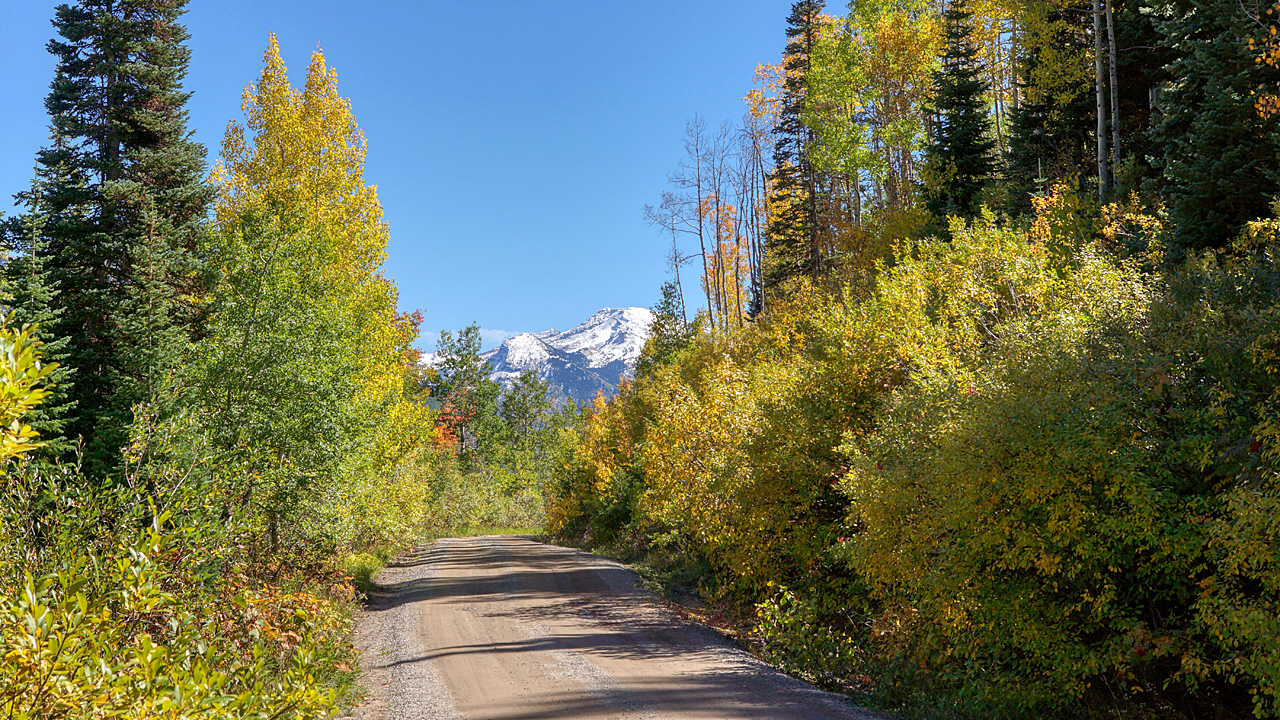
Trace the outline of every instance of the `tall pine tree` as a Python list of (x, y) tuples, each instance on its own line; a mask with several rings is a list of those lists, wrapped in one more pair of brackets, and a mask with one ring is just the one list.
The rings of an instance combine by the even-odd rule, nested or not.
[(28, 217), (9, 224), (10, 245), (16, 244), (14, 227), (39, 228), (37, 236), (24, 239), (31, 258), (27, 274), (35, 267), (48, 306), (17, 309), (42, 318), (42, 337), (66, 339), (64, 363), (74, 375), (74, 383), (60, 384), (58, 405), (69, 410), (62, 432), (68, 438), (83, 437), (88, 472), (101, 477), (117, 466), (134, 404), (154, 399), (166, 376), (173, 370), (197, 325), (205, 278), (195, 253), (212, 192), (204, 182), (205, 150), (190, 138), (182, 83), (189, 61), (186, 29), (178, 22), (187, 0), (82, 0), (57, 7), (54, 25), (60, 37), (47, 46), (57, 58), (57, 71), (45, 104), (51, 119), (52, 143), (37, 154), (38, 191), (20, 197), (27, 205)]
[(1164, 193), (1174, 225), (1177, 249), (1227, 246), (1247, 221), (1268, 215), (1268, 205), (1280, 188), (1280, 152), (1278, 118), (1265, 119), (1255, 110), (1253, 93), (1267, 81), (1272, 70), (1258, 61), (1247, 41), (1257, 27), (1235, 0), (1175, 0), (1168, 8), (1161, 26), (1164, 46), (1177, 57), (1168, 68), (1178, 81), (1170, 85), (1159, 101), (1161, 116), (1156, 124), (1157, 164), (1163, 172)]
[(819, 0), (799, 0), (794, 3), (787, 21), (787, 43), (783, 60), (785, 75), (781, 95), (781, 106), (773, 133), (775, 137), (774, 165), (770, 201), (772, 207), (767, 232), (766, 250), (768, 259), (763, 285), (768, 290), (787, 278), (798, 275), (818, 275), (822, 266), (819, 213), (819, 178), (811, 157), (815, 133), (804, 121), (807, 77), (812, 54), (817, 43), (823, 3)]
[(990, 131), (991, 122), (983, 96), (990, 89), (982, 77), (982, 67), (977, 58), (977, 50), (970, 40), (974, 31), (970, 13), (964, 0), (953, 0), (944, 15), (947, 39), (947, 49), (936, 77), (935, 120), (931, 141), (926, 150), (929, 186), (926, 191), (927, 208), (936, 216), (955, 215), (972, 218), (978, 211), (984, 189), (995, 173), (994, 141)]
[(3, 280), (9, 295), (8, 304), (20, 325), (35, 325), (37, 335), (44, 343), (41, 349), (46, 362), (60, 364), (49, 378), (55, 392), (28, 415), (30, 424), (40, 435), (44, 446), (34, 452), (35, 456), (56, 457), (66, 454), (74, 448), (64, 431), (75, 402), (68, 398), (74, 382), (72, 369), (66, 364), (70, 338), (56, 336), (47, 330), (55, 325), (62, 314), (55, 303), (56, 290), (50, 280), (48, 242), (48, 224), (65, 218), (51, 218), (39, 209), (46, 206), (46, 192), (50, 187), (77, 193), (85, 184), (81, 175), (60, 164), (56, 166), (39, 168), (29, 190), (19, 195), (19, 200), (35, 210), (5, 220), (0, 226), (0, 234), (9, 257), (4, 267)]

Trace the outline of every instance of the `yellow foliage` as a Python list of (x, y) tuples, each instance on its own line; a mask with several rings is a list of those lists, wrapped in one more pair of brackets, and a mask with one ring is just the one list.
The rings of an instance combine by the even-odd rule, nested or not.
[[(300, 244), (312, 257), (313, 281), (326, 289), (324, 296), (334, 302), (335, 322), (357, 329), (362, 338), (358, 346), (370, 364), (359, 377), (372, 397), (386, 397), (401, 391), (401, 354), (414, 335), (408, 319), (395, 316), (396, 289), (380, 274), (389, 235), (375, 187), (364, 183), (363, 168), (367, 147), (363, 132), (358, 128), (349, 102), (338, 93), (336, 72), (327, 66), (320, 50), (313, 53), (302, 90), (291, 87), (274, 33), (270, 37), (261, 78), (244, 89), (242, 107), (246, 115), (245, 125), (230, 123), (224, 136), (221, 161), (214, 166), (212, 178), (218, 190), (213, 227), (226, 243), (244, 233), (275, 234), (284, 242)], [(258, 258), (269, 264), (273, 258)]]
[[(1250, 38), (1248, 42), (1250, 50), (1258, 53), (1255, 62), (1259, 64), (1264, 64), (1273, 69), (1280, 67), (1280, 10), (1280, 3), (1268, 8), (1255, 19), (1263, 28), (1258, 38)], [(1271, 83), (1269, 87), (1260, 88), (1254, 92), (1255, 98), (1254, 104), (1259, 115), (1264, 119), (1280, 114), (1280, 98), (1275, 83)]]
[(776, 124), (781, 105), (780, 93), (784, 78), (785, 70), (781, 64), (761, 63), (756, 66), (753, 75), (754, 86), (743, 99), (747, 105), (750, 116), (770, 127)]
[(664, 525), (681, 528), (698, 542), (721, 552), (735, 549), (748, 540), (752, 529), (744, 516), (751, 513), (739, 500), (753, 476), (750, 458), (745, 452), (758, 428), (755, 404), (746, 373), (725, 356), (703, 369), (698, 378), (700, 388), (696, 390), (675, 379), (663, 386), (663, 394), (657, 399), (653, 430), (648, 434), (641, 458), (648, 483), (641, 507), (646, 514)]
[(1037, 54), (1037, 60), (1029, 77), (1023, 79), (1026, 102), (1047, 104), (1049, 108), (1048, 120), (1052, 122), (1060, 121), (1063, 111), (1082, 93), (1087, 92), (1092, 86), (1093, 60), (1089, 42), (1080, 40), (1081, 28), (1067, 18), (1049, 19), (1051, 7), (1048, 3), (1032, 3), (1023, 11), (1021, 27), (1021, 43), (1028, 50)]
[(597, 394), (587, 412), (580, 432), (564, 431), (563, 442), (568, 445), (569, 453), (559, 460), (560, 487), (548, 495), (546, 511), (547, 527), (551, 532), (566, 533), (596, 516), (625, 511), (631, 500), (628, 476), (634, 457), (639, 429), (632, 419), (638, 399), (634, 385), (625, 382), (613, 400)]
[(0, 476), (4, 471), (9, 461), (44, 444), (38, 441), (38, 435), (29, 425), (22, 422), (23, 417), (42, 402), (49, 393), (49, 386), (44, 383), (56, 367), (56, 363), (45, 364), (41, 362), (39, 349), (42, 344), (33, 337), (35, 327), (25, 327), (17, 331), (9, 326), (5, 318), (0, 324)]

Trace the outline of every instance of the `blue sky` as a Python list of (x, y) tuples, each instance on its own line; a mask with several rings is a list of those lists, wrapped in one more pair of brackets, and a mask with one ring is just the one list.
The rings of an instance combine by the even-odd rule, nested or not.
[[(425, 311), (423, 347), (430, 350), (433, 332), (479, 322), (491, 344), (507, 333), (571, 327), (602, 307), (651, 306), (666, 275), (664, 236), (643, 221), (643, 205), (657, 201), (680, 156), (684, 123), (698, 112), (713, 125), (740, 117), (755, 64), (780, 57), (790, 0), (597, 2), (548, 0), (495, 2), (268, 0), (191, 0), (185, 17), (193, 56), (188, 81), (192, 130), (215, 158), (227, 121), (240, 118), (240, 90), (259, 73), (269, 31), (277, 34), (294, 83), (300, 84), (310, 53), (320, 45), (370, 142), (365, 180), (377, 186), (392, 231), (385, 271), (399, 286), (401, 308)], [(52, 33), (53, 0), (0, 0), (0, 77), (4, 78), (5, 109), (0, 122), (0, 204), (28, 184), (35, 151), (48, 136), (43, 101), (55, 65), (44, 47)]]

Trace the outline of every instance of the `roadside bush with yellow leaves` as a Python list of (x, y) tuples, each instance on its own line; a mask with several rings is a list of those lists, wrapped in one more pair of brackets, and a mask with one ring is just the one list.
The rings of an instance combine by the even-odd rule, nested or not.
[(43, 383), (58, 365), (40, 362), (39, 348), (43, 344), (33, 338), (35, 327), (11, 328), (6, 319), (0, 322), (0, 466), (40, 446), (37, 435), (30, 426), (22, 422), (23, 417), (49, 394)]
[(597, 396), (576, 430), (564, 429), (557, 453), (555, 477), (546, 496), (546, 527), (552, 533), (591, 544), (606, 543), (631, 522), (640, 489), (637, 450), (643, 432), (638, 420), (644, 406), (634, 385), (625, 382), (613, 400)]
[(843, 447), (851, 469), (840, 485), (851, 501), (847, 539), (838, 550), (876, 592), (884, 653), (924, 667), (923, 679), (939, 690), (968, 697), (975, 714), (1077, 713), (1080, 708), (1121, 701), (1137, 709), (1166, 707), (1191, 716), (1217, 708), (1268, 716), (1276, 713), (1276, 525), (1265, 517), (1276, 487), (1265, 432), (1274, 383), (1258, 345), (1273, 335), (1280, 274), (1269, 250), (1242, 257), (1204, 257), (1143, 274), (1085, 244), (1058, 262), (1059, 249), (1010, 236), (997, 245), (979, 222), (950, 245), (927, 249), (882, 278), (879, 299), (905, 311), (893, 326), (911, 329), (912, 342), (901, 343), (912, 378), (887, 395), (871, 433), (850, 433)]
[[(321, 617), (315, 605), (293, 603), (285, 623), (257, 622), (251, 633), (262, 633), (261, 641), (239, 648), (216, 623), (219, 616), (194, 612), (178, 596), (164, 589), (166, 574), (158, 560), (167, 550), (167, 539), (160, 528), (169, 518), (160, 514), (153, 525), (113, 558), (83, 559), (56, 573), (38, 578), (26, 573), (18, 585), (0, 594), (0, 714), (14, 718), (329, 718), (339, 692), (316, 677), (318, 645), (313, 637)], [(253, 596), (237, 595), (235, 602), (257, 612)]]
[(1280, 688), (1280, 450), (1280, 267), (1274, 222), (1255, 222), (1232, 253), (1191, 257), (1173, 265), (1163, 254), (1163, 221), (1135, 201), (1105, 208), (1100, 223), (1082, 217), (1070, 197), (1049, 197), (1029, 233), (1003, 227), (990, 215), (951, 228), (951, 240), (909, 244), (879, 273), (872, 290), (818, 291), (801, 283), (773, 301), (766, 316), (738, 333), (707, 335), (637, 381), (631, 396), (598, 405), (573, 451), (555, 501), (575, 509), (578, 524), (598, 522), (625, 470), (635, 508), (626, 528), (660, 544), (679, 537), (683, 552), (710, 558), (717, 584), (739, 602), (757, 604), (758, 644), (771, 658), (810, 680), (861, 693), (889, 709), (964, 717), (1088, 716), (1114, 707), (1134, 716), (1278, 715)]
[[(238, 586), (237, 553), (214, 523), (176, 526), (168, 512), (155, 510), (156, 499), (173, 501), (178, 493), (200, 494), (197, 488), (151, 488), (149, 508), (127, 482), (109, 487), (87, 483), (74, 467), (37, 465), (15, 466), (7, 459), (0, 469), (3, 522), (0, 526), (0, 716), (11, 718), (328, 718), (337, 704), (342, 682), (335, 674), (347, 656), (345, 617), (334, 604), (301, 592), (283, 593), (258, 581), (252, 588)], [(19, 440), (18, 451), (34, 446), (32, 433), (22, 431), (21, 414), (41, 400), (39, 346), (27, 333), (0, 326), (9, 370), (0, 376), (0, 390), (12, 411), (4, 441)], [(182, 506), (199, 508), (198, 502), (183, 501)]]

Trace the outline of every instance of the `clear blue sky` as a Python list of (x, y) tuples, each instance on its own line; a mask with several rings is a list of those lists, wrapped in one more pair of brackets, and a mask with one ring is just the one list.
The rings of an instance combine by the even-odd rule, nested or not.
[[(425, 311), (423, 348), (432, 347), (430, 333), (478, 322), (496, 340), (501, 333), (571, 327), (601, 307), (650, 306), (666, 273), (664, 236), (643, 222), (643, 205), (655, 204), (680, 156), (684, 122), (698, 112), (713, 125), (740, 117), (755, 64), (780, 58), (790, 0), (644, 0), (510, 0), (503, 2), (412, 0), (191, 0), (185, 19), (193, 55), (188, 81), (192, 130), (214, 159), (227, 121), (240, 118), (240, 91), (259, 74), (269, 31), (277, 34), (294, 83), (300, 85), (310, 53), (320, 45), (369, 140), (366, 180), (377, 185), (392, 233), (385, 270), (399, 287), (401, 308)], [(35, 152), (48, 136), (43, 102), (55, 65), (44, 47), (51, 35), (54, 0), (0, 0), (0, 78), (4, 79), (0, 134), (0, 207), (11, 213), (9, 198), (28, 184)]]

